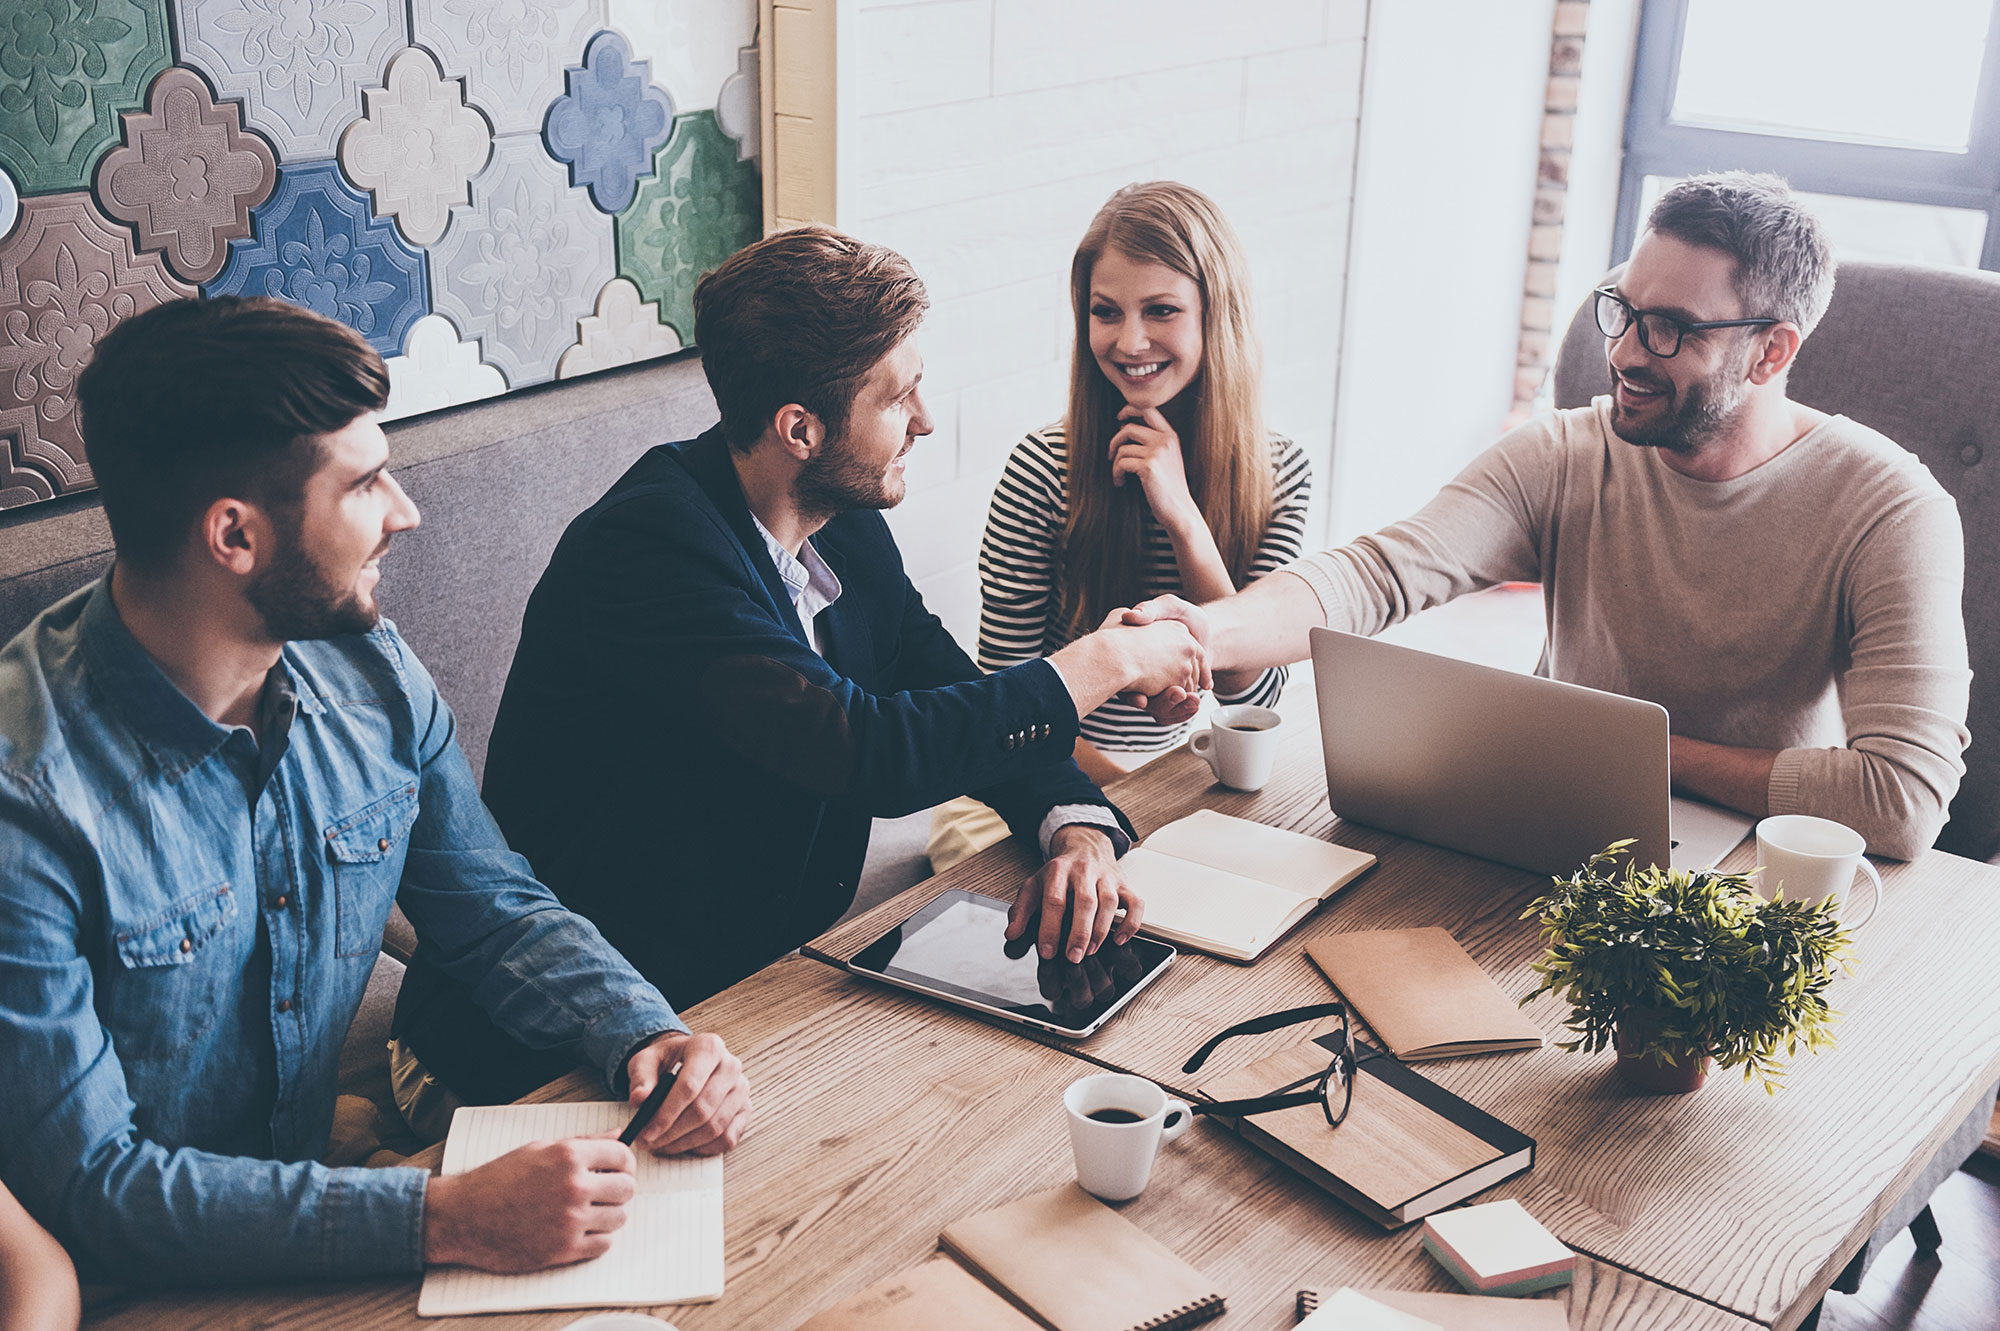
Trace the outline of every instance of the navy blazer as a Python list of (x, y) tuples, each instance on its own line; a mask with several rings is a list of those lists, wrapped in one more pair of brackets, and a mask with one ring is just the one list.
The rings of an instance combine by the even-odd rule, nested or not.
[[(531, 599), (491, 740), (483, 792), (508, 839), (568, 907), (588, 917), (679, 1008), (719, 991), (825, 930), (852, 904), (874, 817), (902, 815), (971, 792), (1031, 839), (1052, 806), (1109, 803), (1070, 758), (1080, 728), (1073, 699), (1053, 666), (1038, 660), (985, 676), (921, 601), (880, 512), (842, 513), (810, 539), (842, 584), (840, 597), (817, 618), (825, 656), (815, 653), (748, 509), (719, 427), (690, 442), (653, 448), (567, 530)], [(477, 1077), (464, 1036), (479, 1010), (460, 996), (461, 1022), (412, 1021), (443, 985), (418, 955), (399, 1006), (398, 1030), (461, 1095)]]

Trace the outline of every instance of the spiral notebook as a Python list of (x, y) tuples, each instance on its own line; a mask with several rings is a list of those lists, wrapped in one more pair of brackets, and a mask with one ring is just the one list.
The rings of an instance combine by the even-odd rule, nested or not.
[(1225, 1312), (1225, 1298), (1203, 1274), (1127, 1220), (1071, 1183), (1031, 1195), (949, 1226), (940, 1237), (943, 1246), (1053, 1331), (1176, 1331), (1211, 1320)]
[[(494, 1274), (463, 1267), (434, 1267), (425, 1274), (417, 1311), (423, 1317), (605, 1306), (639, 1306), (716, 1300), (724, 1285), (722, 1157), (657, 1157), (641, 1152), (636, 1173), (637, 1195), (627, 1207), (628, 1221), (605, 1254), (587, 1262), (519, 1275)], [(452, 1120), (441, 1168), (448, 1175), (469, 1171), (529, 1142), (619, 1132), (631, 1117), (630, 1106), (619, 1102), (563, 1102), (559, 1103), (458, 1108)]]

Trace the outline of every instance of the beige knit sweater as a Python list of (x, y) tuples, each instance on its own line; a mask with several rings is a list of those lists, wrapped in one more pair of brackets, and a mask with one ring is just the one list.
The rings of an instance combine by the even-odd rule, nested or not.
[(1609, 398), (1536, 419), (1504, 436), (1411, 518), (1286, 568), (1315, 587), (1330, 626), (1366, 635), (1463, 593), (1510, 580), (1542, 582), (1549, 636), (1538, 674), (1661, 703), (1676, 733), (1728, 745), (1781, 750), (1768, 786), (1770, 810), (1827, 816), (1861, 830), (1874, 853), (1910, 859), (1932, 844), (1961, 776), (1970, 674), (1962, 615), (1963, 539), (1955, 503), (1914, 455), (1847, 417), (1832, 417), (1761, 467), (1728, 482), (1694, 481), (1663, 464), (1657, 450), (1626, 444), (1609, 427)]

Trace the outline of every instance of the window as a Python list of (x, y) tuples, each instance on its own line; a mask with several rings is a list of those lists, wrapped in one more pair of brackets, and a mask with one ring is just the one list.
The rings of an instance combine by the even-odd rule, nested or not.
[(2000, 269), (2000, 29), (1994, 0), (1647, 0), (1641, 18), (1614, 245), (1616, 262), (1624, 260), (1653, 201), (1672, 182), (1699, 172), (1728, 169), (1777, 172), (1809, 199), (1841, 256)]

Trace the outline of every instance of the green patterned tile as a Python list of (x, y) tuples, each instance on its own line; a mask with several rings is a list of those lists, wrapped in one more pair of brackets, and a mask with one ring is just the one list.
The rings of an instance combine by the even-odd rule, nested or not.
[(637, 285), (647, 300), (659, 302), (662, 321), (673, 327), (685, 344), (693, 341), (692, 291), (699, 279), (760, 234), (762, 210), (760, 174), (755, 162), (738, 162), (735, 143), (720, 130), (712, 110), (677, 116), (672, 137), (654, 154), (655, 176), (641, 184), (635, 201), (616, 218), (618, 273)]
[(171, 63), (166, 0), (7, 0), (0, 4), (0, 161), (17, 180), (24, 195), (88, 189), (99, 157), (119, 140), (117, 113), (144, 105), (143, 88)]

